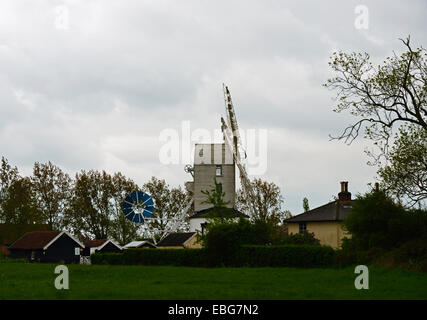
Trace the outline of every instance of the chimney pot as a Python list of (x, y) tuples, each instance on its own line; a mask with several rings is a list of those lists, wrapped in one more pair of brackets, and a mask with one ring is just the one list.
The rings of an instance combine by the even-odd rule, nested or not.
[(348, 181), (341, 181), (341, 191), (338, 195), (339, 200), (344, 201), (350, 201), (351, 199), (351, 194), (352, 193), (348, 192)]

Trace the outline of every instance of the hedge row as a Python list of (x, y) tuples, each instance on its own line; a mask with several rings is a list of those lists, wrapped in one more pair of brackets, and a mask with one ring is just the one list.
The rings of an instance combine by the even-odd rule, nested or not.
[(285, 246), (241, 246), (231, 260), (229, 258), (226, 263), (214, 261), (209, 257), (209, 253), (204, 249), (128, 249), (121, 253), (99, 253), (93, 254), (91, 259), (93, 264), (130, 265), (159, 265), (182, 266), (198, 267), (219, 266), (221, 265), (235, 267), (309, 267), (326, 266), (334, 264), (335, 254), (333, 248), (322, 246), (308, 246), (289, 245)]
[(162, 265), (185, 266), (194, 266), (196, 267), (204, 265), (205, 257), (205, 253), (203, 249), (127, 249), (122, 253), (96, 253), (91, 256), (91, 260), (92, 264), (131, 265)]
[(244, 246), (239, 249), (232, 264), (234, 266), (267, 267), (265, 266), (278, 267), (310, 267), (325, 266), (334, 264), (335, 251), (331, 247), (323, 246), (299, 245), (287, 245), (285, 246)]

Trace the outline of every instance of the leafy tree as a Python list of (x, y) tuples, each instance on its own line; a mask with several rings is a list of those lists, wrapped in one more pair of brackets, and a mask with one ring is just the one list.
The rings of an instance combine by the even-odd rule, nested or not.
[(425, 49), (421, 48), (413, 50), (410, 44), (410, 37), (405, 40), (401, 40), (408, 50), (399, 56), (388, 57), (383, 64), (375, 68), (370, 61), (369, 53), (334, 53), (330, 65), (339, 75), (328, 80), (325, 86), (338, 91), (337, 96), (338, 104), (335, 111), (340, 112), (344, 110), (349, 110), (350, 114), (360, 118), (357, 122), (345, 129), (338, 139), (344, 139), (348, 142), (352, 142), (358, 135), (360, 129), (364, 126), (366, 136), (378, 143), (384, 155), (387, 151), (388, 143), (394, 126), (404, 123), (412, 124), (427, 130), (427, 109), (426, 104), (427, 70), (427, 54)]
[(6, 158), (2, 157), (0, 171), (0, 221), (5, 223), (24, 224), (41, 223), (42, 221), (41, 215), (35, 198), (33, 195), (33, 185), (30, 179), (21, 177), (16, 166), (12, 167)]
[(67, 173), (63, 172), (60, 168), (49, 161), (49, 162), (45, 164), (35, 163), (33, 169), (33, 174), (31, 178), (34, 193), (44, 221), (48, 223), (50, 230), (61, 230), (63, 226), (63, 221), (64, 213), (69, 206), (71, 196), (72, 180)]
[(5, 213), (3, 211), (3, 204), (8, 198), (9, 188), (12, 184), (12, 183), (20, 178), (18, 170), (16, 166), (14, 167), (11, 166), (6, 158), (2, 157), (1, 161), (0, 174), (0, 221), (6, 221)]
[(394, 202), (387, 194), (384, 190), (374, 190), (362, 196), (358, 196), (352, 206), (352, 212), (348, 215), (344, 221), (344, 226), (353, 236), (345, 242), (351, 243), (352, 248), (359, 250), (366, 250), (375, 247), (385, 249), (389, 249), (398, 246), (411, 239), (417, 238), (426, 234), (427, 230), (427, 211), (419, 210), (406, 210), (400, 205)]
[(405, 195), (410, 206), (416, 205), (416, 203), (420, 204), (427, 199), (427, 130), (421, 129), (414, 126), (407, 126), (400, 129), (400, 133), (389, 154), (389, 163), (377, 171), (382, 180), (384, 188), (392, 193), (400, 200), (400, 195)]
[(12, 181), (8, 189), (6, 198), (2, 201), (1, 205), (3, 214), (4, 223), (21, 224), (37, 224), (42, 223), (42, 215), (40, 210), (37, 205), (37, 201), (33, 195), (33, 186), (29, 178), (18, 178)]
[(111, 201), (114, 195), (114, 187), (111, 176), (104, 171), (100, 172), (92, 170), (87, 172), (83, 170), (76, 176), (72, 199), (68, 217), (68, 223), (72, 228), (74, 232), (82, 238), (89, 238), (93, 236), (97, 239), (105, 239), (111, 234), (111, 222), (113, 214), (113, 205)]
[(304, 212), (306, 212), (310, 210), (309, 205), (308, 199), (305, 197), (303, 199), (303, 206)]
[(234, 216), (233, 208), (225, 207), (230, 203), (224, 200), (225, 194), (222, 188), (222, 184), (217, 182), (216, 177), (214, 177), (214, 186), (209, 190), (201, 190), (202, 194), (204, 194), (208, 197), (201, 203), (211, 204), (213, 208), (209, 215), (208, 219), (208, 224), (225, 223), (231, 222), (229, 218)]
[[(409, 137), (424, 138), (427, 131), (427, 51), (422, 48), (413, 49), (410, 44), (410, 36), (406, 40), (401, 40), (407, 50), (399, 56), (388, 57), (382, 64), (375, 67), (370, 60), (369, 53), (334, 53), (329, 64), (338, 75), (328, 80), (325, 86), (330, 89), (337, 91), (337, 106), (334, 111), (338, 112), (347, 111), (352, 115), (358, 118), (356, 122), (345, 128), (341, 134), (331, 139), (343, 139), (350, 144), (363, 130), (366, 137), (372, 140), (378, 148), (375, 152), (367, 151), (374, 161), (368, 163), (382, 165), (382, 160), (391, 161), (389, 168), (382, 168), (379, 173), (389, 187), (393, 189), (394, 193), (401, 193), (409, 198), (412, 203), (417, 202), (424, 197), (425, 190), (419, 190), (425, 188), (426, 166), (424, 161), (414, 161), (411, 154), (416, 154), (420, 151), (419, 147), (411, 149), (405, 143)], [(397, 171), (398, 167), (404, 169), (410, 176), (404, 177), (405, 183), (409, 183), (407, 187), (402, 187), (402, 183), (394, 184), (402, 178), (401, 172)], [(415, 178), (412, 173), (413, 169), (419, 171)], [(408, 151), (411, 155), (407, 157), (401, 155)]]
[(214, 209), (226, 207), (226, 205), (230, 203), (225, 201), (224, 202), (225, 193), (222, 188), (222, 184), (216, 181), (216, 177), (214, 177), (214, 187), (210, 190), (201, 190), (202, 194), (205, 194), (207, 197), (207, 199), (201, 203), (212, 204), (214, 208)]
[(111, 224), (111, 233), (112, 237), (122, 245), (126, 244), (133, 240), (137, 239), (138, 235), (138, 225), (127, 219), (125, 217), (122, 211), (122, 204), (125, 197), (132, 192), (139, 189), (135, 182), (127, 178), (120, 173), (115, 173), (112, 178), (113, 192), (111, 200), (112, 204), (113, 216)]
[[(283, 221), (287, 218), (291, 216), (289, 211), (282, 209), (283, 199), (280, 189), (276, 184), (267, 182), (260, 179), (254, 179), (251, 183), (256, 198), (253, 202), (257, 207), (255, 211), (259, 214), (255, 217), (251, 217), (252, 220), (270, 221), (276, 224)], [(246, 212), (251, 212), (247, 202), (245, 194), (242, 189), (239, 189), (237, 195), (237, 202), (236, 204), (239, 211)]]
[(151, 217), (154, 219), (147, 223), (148, 228), (145, 228), (146, 237), (152, 238), (155, 243), (172, 228), (176, 224), (176, 231), (184, 232), (188, 230), (189, 226), (188, 216), (189, 218), (189, 211), (183, 222), (178, 219), (188, 204), (188, 200), (186, 192), (180, 187), (176, 188), (172, 188), (167, 184), (165, 180), (159, 179), (152, 177), (150, 181), (144, 184), (143, 189), (149, 193), (153, 199), (155, 204), (153, 216)]

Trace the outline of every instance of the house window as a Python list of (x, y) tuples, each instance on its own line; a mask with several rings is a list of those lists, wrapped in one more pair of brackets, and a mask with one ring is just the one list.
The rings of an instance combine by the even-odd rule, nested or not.
[(216, 168), (216, 176), (222, 176), (222, 165), (217, 165)]
[(306, 224), (305, 222), (301, 222), (300, 224), (299, 222), (299, 233), (305, 233), (307, 231)]

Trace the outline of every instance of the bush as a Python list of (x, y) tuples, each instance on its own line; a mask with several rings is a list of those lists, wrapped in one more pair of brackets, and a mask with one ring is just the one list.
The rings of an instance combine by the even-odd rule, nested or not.
[(352, 211), (344, 221), (345, 228), (352, 234), (352, 238), (343, 240), (342, 250), (338, 251), (336, 257), (338, 264), (366, 264), (371, 263), (382, 266), (391, 267), (403, 267), (408, 269), (423, 270), (427, 269), (425, 265), (427, 260), (427, 210), (415, 209), (408, 210), (397, 204), (383, 191), (378, 190), (373, 191), (357, 198), (354, 203)]
[(396, 262), (403, 263), (401, 262), (417, 261), (421, 261), (427, 258), (427, 237), (411, 240), (405, 243), (397, 249), (393, 251)]
[(320, 245), (320, 241), (319, 240), (315, 238), (314, 233), (305, 232), (303, 233), (292, 234), (283, 239), (283, 243), (287, 244), (298, 245)]
[(166, 265), (170, 266), (209, 267), (219, 266), (236, 267), (314, 267), (332, 265), (334, 262), (335, 251), (330, 247), (322, 246), (311, 246), (289, 245), (287, 246), (243, 246), (237, 249), (234, 255), (230, 256), (225, 259), (215, 261), (207, 254), (207, 250), (203, 249), (157, 249), (153, 250), (141, 249), (128, 249), (121, 253), (96, 253), (92, 255), (92, 264), (110, 264), (115, 265), (119, 264), (130, 265)]
[(235, 257), (232, 266), (265, 267), (315, 267), (331, 265), (334, 263), (335, 252), (331, 247), (325, 246), (292, 245), (291, 245), (287, 245), (283, 246), (242, 246)]
[(237, 251), (243, 242), (245, 237), (247, 234), (243, 232), (242, 224), (230, 223), (232, 224), (218, 224), (210, 227), (205, 239), (205, 246), (207, 257), (207, 265), (226, 265), (230, 264)]
[(205, 265), (205, 249), (127, 249), (122, 253), (96, 253), (91, 256), (92, 264), (130, 265), (160, 265), (183, 266), (191, 266), (200, 267)]
[(123, 257), (124, 264), (158, 265), (188, 266), (203, 266), (205, 259), (205, 249), (134, 249), (124, 250)]
[(352, 211), (344, 221), (344, 225), (348, 231), (352, 234), (353, 249), (360, 250), (368, 250), (375, 247), (385, 249), (391, 249), (397, 247), (410, 240), (421, 237), (427, 233), (427, 210), (405, 210), (401, 205), (394, 203), (392, 199), (388, 197), (384, 191), (379, 191), (375, 190), (365, 195), (358, 197), (354, 202)]
[(344, 266), (356, 264), (358, 265), (362, 264), (366, 265), (371, 263), (375, 260), (384, 255), (385, 251), (380, 248), (373, 248), (365, 250), (351, 250), (347, 248), (345, 249), (337, 250), (335, 257), (335, 263), (340, 266)]
[(91, 255), (91, 263), (94, 264), (99, 264), (116, 265), (123, 264), (123, 254), (121, 253), (95, 253)]

